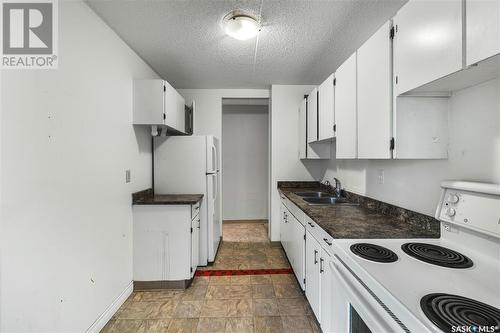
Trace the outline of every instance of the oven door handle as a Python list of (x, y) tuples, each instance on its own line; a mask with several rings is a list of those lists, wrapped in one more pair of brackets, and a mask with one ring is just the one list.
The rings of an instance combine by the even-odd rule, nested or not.
[(330, 267), (340, 282), (349, 299), (349, 303), (353, 306), (366, 323), (372, 332), (406, 332), (386, 311), (382, 306), (366, 288), (358, 281), (354, 275), (345, 268), (343, 263), (337, 255), (334, 255), (329, 263)]

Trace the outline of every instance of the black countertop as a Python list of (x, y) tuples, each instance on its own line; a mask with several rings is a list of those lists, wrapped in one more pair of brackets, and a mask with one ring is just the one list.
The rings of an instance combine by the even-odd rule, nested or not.
[(358, 206), (326, 205), (310, 205), (294, 192), (301, 191), (316, 191), (331, 192), (332, 189), (317, 182), (278, 182), (278, 190), (334, 238), (341, 239), (368, 239), (407, 238), (440, 238), (440, 223), (435, 218), (399, 207), (348, 192), (344, 192), (348, 200), (359, 204)]
[(202, 200), (204, 194), (153, 194), (152, 189), (148, 189), (143, 191), (137, 192), (132, 194), (132, 204), (135, 205), (192, 205), (197, 203)]

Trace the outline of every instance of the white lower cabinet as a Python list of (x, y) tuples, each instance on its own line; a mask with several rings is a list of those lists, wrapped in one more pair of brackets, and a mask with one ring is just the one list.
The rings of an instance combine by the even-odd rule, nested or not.
[(323, 249), (321, 251), (321, 261), (322, 267), (320, 275), (320, 313), (319, 317), (321, 320), (320, 324), (323, 332), (333, 332), (333, 323), (332, 318), (334, 317), (332, 314), (333, 305), (333, 301), (335, 298), (333, 287), (334, 279), (334, 269), (331, 256), (328, 252)]
[(301, 221), (298, 220), (282, 202), (281, 207), (281, 219), (280, 232), (281, 242), (295, 275), (303, 291), (305, 289), (305, 285), (304, 281), (305, 277), (305, 228)]
[(306, 231), (306, 242), (305, 265), (306, 268), (305, 273), (305, 293), (311, 307), (318, 321), (321, 323), (320, 308), (320, 276), (321, 254), (322, 250), (319, 242), (313, 237), (309, 231)]
[[(289, 200), (282, 196), (281, 213), (281, 242), (297, 278), (305, 292), (306, 297), (316, 318), (320, 324), (323, 333), (344, 332), (345, 322), (334, 322), (333, 318), (338, 317), (336, 312), (344, 310), (340, 308), (338, 297), (340, 288), (336, 279), (332, 253), (332, 246), (334, 239), (322, 228), (301, 210), (302, 215), (297, 214), (298, 207), (292, 204)], [(303, 221), (299, 221), (290, 211), (295, 212)], [(302, 282), (305, 277), (305, 287)]]
[(199, 263), (199, 253), (200, 231), (200, 224), (201, 222), (200, 217), (198, 214), (192, 219), (191, 224), (191, 273), (194, 274)]
[(198, 264), (199, 242), (199, 215), (193, 216), (191, 205), (133, 205), (133, 281), (175, 281), (188, 280), (192, 278)]
[(289, 253), (288, 247), (289, 249), (289, 235), (290, 231), (289, 231), (287, 218), (289, 213), (287, 209), (283, 203), (280, 206), (280, 238), (282, 246), (285, 251), (285, 253)]
[(305, 275), (305, 228), (300, 221), (290, 214), (289, 217), (288, 222), (290, 230), (290, 251), (291, 255), (289, 257), (290, 262), (293, 269), (296, 277), (303, 291), (305, 287), (304, 281)]

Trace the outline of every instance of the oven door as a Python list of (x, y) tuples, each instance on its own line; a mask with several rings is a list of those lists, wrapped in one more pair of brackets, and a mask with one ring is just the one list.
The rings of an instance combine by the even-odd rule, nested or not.
[(368, 333), (409, 332), (405, 326), (401, 324), (388, 308), (337, 255), (334, 255), (329, 262), (329, 269), (333, 272), (332, 309), (332, 332)]

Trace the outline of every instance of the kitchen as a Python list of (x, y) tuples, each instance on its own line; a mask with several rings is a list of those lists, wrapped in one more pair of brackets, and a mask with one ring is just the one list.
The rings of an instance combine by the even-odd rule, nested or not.
[[(25, 43), (8, 34), (24, 21), (20, 12), (41, 16), (28, 23), (26, 40), (40, 48), (49, 45), (57, 68), (11, 68), (13, 63), (2, 62), (0, 105), (0, 332), (33, 332), (406, 332), (499, 331), (500, 321), (500, 89), (500, 0), (400, 1), (126, 1), (44, 1), (52, 6), (48, 17), (45, 8), (3, 0), (3, 57), (46, 52), (14, 49)], [(238, 105), (264, 102), (259, 131), (259, 180), (245, 169), (230, 172), (230, 145), (224, 101)], [(231, 219), (255, 227), (253, 220), (264, 221), (265, 238), (250, 242), (223, 240)], [(242, 146), (253, 138), (240, 130), (232, 137)], [(46, 43), (47, 33), (35, 27), (51, 21), (52, 41)], [(251, 202), (260, 208), (243, 214)], [(251, 185), (259, 188), (249, 197)]]

